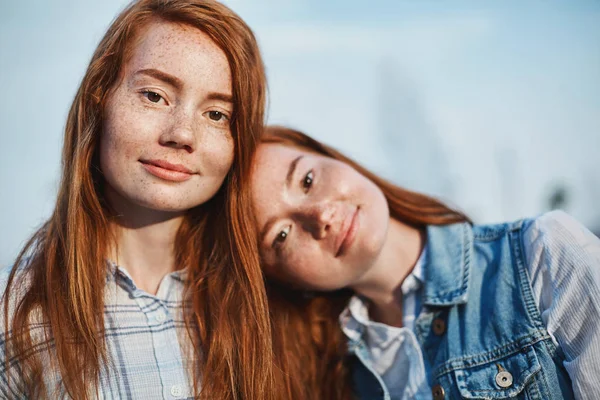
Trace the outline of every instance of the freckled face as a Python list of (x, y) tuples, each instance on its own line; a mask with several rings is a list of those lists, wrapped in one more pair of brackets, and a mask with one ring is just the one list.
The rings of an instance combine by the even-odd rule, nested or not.
[(129, 59), (123, 66), (120, 77), (106, 104), (100, 141), (100, 166), (106, 181), (106, 198), (118, 210), (121, 202), (155, 210), (181, 212), (206, 202), (217, 192), (232, 164), (234, 144), (229, 124), (233, 111), (230, 67), (225, 54), (206, 34), (195, 28), (185, 25), (157, 21), (150, 23), (140, 35)]
[(266, 273), (274, 278), (300, 288), (316, 290), (332, 290), (354, 285), (368, 271), (378, 257), (386, 239), (389, 220), (389, 209), (384, 195), (374, 183), (343, 162), (295, 148), (278, 144), (261, 144), (257, 152), (251, 178), (252, 196), (260, 237), (260, 249)]

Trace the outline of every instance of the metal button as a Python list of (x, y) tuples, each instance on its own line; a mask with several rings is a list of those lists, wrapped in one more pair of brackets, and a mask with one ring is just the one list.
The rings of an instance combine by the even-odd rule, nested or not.
[(439, 384), (436, 384), (432, 389), (433, 400), (443, 400), (445, 396), (445, 392), (443, 387)]
[(173, 385), (170, 391), (172, 396), (176, 398), (178, 398), (182, 396), (183, 392), (183, 390), (181, 386), (179, 385)]
[(513, 382), (513, 378), (512, 374), (504, 369), (500, 364), (496, 364), (498, 369), (498, 372), (495, 378), (495, 380), (498, 386), (502, 388), (507, 388), (511, 386)]
[(513, 382), (513, 377), (511, 373), (507, 371), (501, 371), (496, 375), (495, 380), (498, 386), (502, 388), (507, 388), (511, 386)]
[(444, 320), (440, 318), (437, 318), (433, 320), (432, 325), (433, 331), (435, 335), (440, 336), (444, 334), (446, 330), (446, 324)]

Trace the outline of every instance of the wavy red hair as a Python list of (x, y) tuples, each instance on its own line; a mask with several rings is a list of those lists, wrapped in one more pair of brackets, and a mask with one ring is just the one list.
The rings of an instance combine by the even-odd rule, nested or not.
[[(312, 399), (335, 400), (349, 399), (353, 397), (352, 385), (347, 356), (346, 339), (339, 326), (338, 319), (353, 293), (349, 288), (327, 293), (317, 292), (308, 296), (300, 291), (292, 290), (268, 279), (267, 284), (276, 363), (279, 367), (278, 373), (287, 391), (286, 396), (290, 399)], [(333, 148), (318, 141), (299, 131), (279, 126), (270, 126), (265, 129), (261, 143), (277, 143), (333, 158), (348, 164), (377, 185), (386, 197), (392, 217), (416, 228), (423, 229), (428, 225), (443, 225), (470, 220), (462, 213), (450, 208), (434, 198), (404, 189), (381, 178)]]
[[(280, 399), (274, 379), (272, 349), (266, 295), (255, 242), (251, 240), (254, 230), (248, 194), (241, 183), (247, 179), (252, 156), (263, 126), (266, 94), (265, 72), (255, 37), (243, 20), (224, 5), (212, 0), (140, 0), (132, 3), (116, 17), (96, 49), (72, 104), (66, 124), (62, 160), (62, 175), (55, 208), (50, 218), (29, 241), (18, 257), (9, 278), (3, 298), (3, 314), (5, 357), (2, 374), (9, 376), (13, 373), (20, 375), (29, 398), (54, 398), (43, 385), (44, 369), (50, 367), (59, 370), (66, 395), (77, 400), (93, 398), (101, 370), (110, 367), (104, 338), (103, 285), (97, 283), (105, 281), (107, 252), (112, 240), (109, 228), (111, 213), (103, 198), (103, 182), (97, 159), (98, 140), (102, 130), (104, 105), (138, 36), (142, 34), (149, 21), (156, 19), (189, 25), (206, 33), (226, 54), (231, 69), (234, 110), (232, 132), (235, 143), (235, 160), (222, 188), (210, 202), (189, 211), (176, 239), (176, 254), (179, 264), (189, 269), (184, 298), (192, 306), (184, 315), (198, 363), (190, 366), (197, 396), (207, 399)], [(30, 326), (38, 322), (44, 323), (44, 337), (31, 337)], [(42, 357), (50, 353), (51, 366), (43, 365)]]

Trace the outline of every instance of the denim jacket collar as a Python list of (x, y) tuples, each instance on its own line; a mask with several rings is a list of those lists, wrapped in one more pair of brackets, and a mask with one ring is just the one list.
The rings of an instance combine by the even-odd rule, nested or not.
[(449, 306), (467, 303), (470, 266), (473, 249), (473, 234), (471, 226), (467, 223), (461, 223), (443, 226), (428, 225), (427, 230), (427, 258), (428, 264), (425, 270), (425, 280), (423, 304), (431, 306)]

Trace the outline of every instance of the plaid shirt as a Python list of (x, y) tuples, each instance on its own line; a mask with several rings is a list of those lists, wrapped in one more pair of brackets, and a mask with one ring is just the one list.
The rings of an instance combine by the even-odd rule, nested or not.
[[(137, 288), (130, 276), (125, 270), (111, 264), (106, 279), (104, 315), (107, 350), (111, 363), (109, 368), (105, 368), (100, 377), (99, 399), (192, 399), (192, 378), (187, 372), (186, 366), (192, 359), (191, 342), (186, 332), (182, 311), (183, 273), (173, 272), (163, 278), (156, 295), (151, 295)], [(4, 363), (5, 354), (4, 341), (4, 326), (0, 338), (0, 354), (2, 362), (0, 366), (0, 397), (12, 399), (27, 397), (21, 392), (15, 391), (15, 382), (19, 388), (18, 366), (11, 368), (11, 388), (7, 388), (7, 378)], [(45, 376), (45, 384), (52, 399), (67, 398), (61, 383), (61, 376), (55, 369), (49, 368)], [(6, 268), (0, 275), (0, 289), (4, 290), (10, 268)], [(39, 337), (43, 328), (41, 324), (32, 324), (31, 331), (33, 337)], [(41, 356), (45, 365), (49, 365), (51, 355), (43, 352)]]

